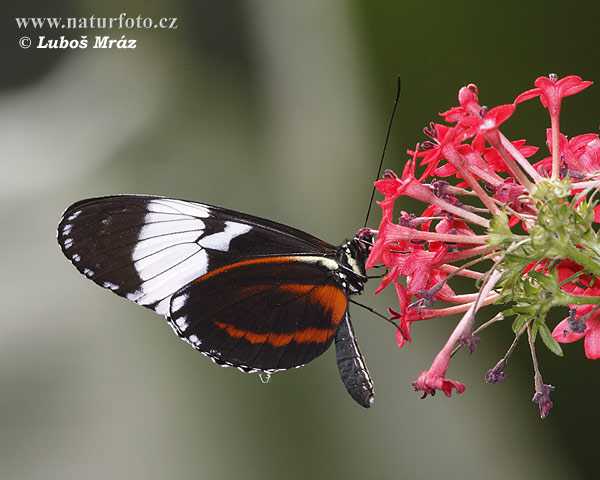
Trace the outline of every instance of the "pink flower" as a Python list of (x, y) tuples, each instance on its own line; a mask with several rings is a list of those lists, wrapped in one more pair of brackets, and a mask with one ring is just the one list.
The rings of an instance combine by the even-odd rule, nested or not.
[(438, 355), (431, 366), (429, 370), (422, 372), (416, 381), (412, 383), (415, 391), (423, 391), (422, 399), (429, 395), (434, 395), (436, 390), (441, 390), (448, 397), (450, 397), (454, 388), (459, 394), (465, 391), (466, 387), (460, 382), (447, 379), (445, 377), (449, 362), (451, 349), (444, 348)]
[[(493, 196), (497, 200), (510, 207), (516, 212), (521, 213), (535, 214), (535, 210), (526, 202), (521, 199), (524, 193), (524, 187), (517, 185), (512, 177), (508, 177), (502, 184), (498, 186)], [(518, 223), (518, 218), (514, 217), (516, 221), (512, 224)]]
[(468, 117), (462, 118), (458, 123), (459, 125), (468, 129), (473, 129), (472, 134), (486, 134), (490, 132), (497, 131), (498, 127), (510, 117), (515, 112), (515, 107), (512, 103), (495, 107), (487, 111), (481, 116), (477, 116), (473, 115)]
[(530, 99), (539, 96), (544, 107), (549, 109), (551, 115), (556, 114), (560, 111), (560, 107), (562, 98), (568, 96), (573, 95), (590, 86), (593, 82), (587, 81), (583, 81), (580, 76), (573, 75), (565, 77), (559, 80), (555, 74), (552, 74), (548, 77), (538, 77), (534, 83), (537, 88), (529, 90), (519, 95), (514, 102), (516, 104)]
[[(600, 359), (600, 312), (596, 311), (586, 322), (586, 329), (581, 333), (572, 332), (569, 323), (569, 318), (565, 319), (558, 324), (553, 331), (552, 336), (560, 343), (571, 343), (585, 337), (584, 343), (584, 347), (587, 358), (592, 359)], [(576, 309), (578, 316), (584, 315), (593, 309), (593, 305), (585, 305)]]
[(563, 97), (569, 96), (577, 93), (591, 85), (593, 83), (588, 81), (583, 81), (580, 77), (572, 75), (559, 80), (557, 75), (551, 74), (547, 77), (538, 77), (535, 82), (536, 88), (527, 91), (518, 96), (514, 102), (515, 105), (523, 101), (539, 96), (544, 107), (548, 109), (551, 121), (551, 147), (552, 153), (551, 178), (555, 179), (559, 179), (560, 155), (560, 139), (559, 116), (561, 108), (561, 102)]
[(421, 180), (431, 175), (436, 169), (439, 163), (444, 157), (442, 151), (445, 146), (454, 143), (459, 144), (461, 140), (457, 140), (457, 129), (454, 127), (449, 127), (444, 125), (431, 123), (429, 128), (424, 130), (425, 134), (434, 140), (434, 142), (427, 142), (421, 145), (423, 151), (419, 152), (413, 152), (409, 151), (408, 153), (413, 153), (417, 157), (423, 157), (421, 165), (428, 165), (421, 178)]
[(460, 106), (451, 108), (451, 109), (439, 114), (443, 116), (445, 121), (451, 123), (455, 123), (463, 117), (476, 112), (479, 111), (480, 107), (478, 103), (478, 90), (476, 84), (470, 84), (461, 88), (458, 95)]
[[(577, 179), (587, 175), (600, 171), (600, 142), (597, 134), (587, 134), (576, 136), (567, 141), (567, 137), (561, 134), (560, 137), (560, 152), (569, 170), (569, 175), (573, 178)], [(552, 154), (551, 136), (551, 132), (549, 128), (547, 131), (547, 138)]]

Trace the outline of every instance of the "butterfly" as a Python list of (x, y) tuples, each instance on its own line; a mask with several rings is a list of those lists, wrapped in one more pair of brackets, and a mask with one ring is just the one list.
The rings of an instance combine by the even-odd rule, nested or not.
[(57, 231), (58, 242), (64, 254), (80, 272), (100, 286), (166, 317), (168, 323), (179, 337), (219, 365), (236, 367), (245, 372), (274, 372), (303, 366), (323, 353), (335, 342), (337, 364), (342, 381), (351, 397), (363, 407), (370, 407), (374, 400), (373, 383), (356, 340), (348, 308), (350, 295), (361, 294), (366, 280), (365, 263), (372, 240), (371, 236), (356, 237), (340, 246), (335, 246), (294, 228), (265, 219), (207, 204), (161, 197), (137, 195), (116, 195), (83, 200), (73, 204), (64, 212)]

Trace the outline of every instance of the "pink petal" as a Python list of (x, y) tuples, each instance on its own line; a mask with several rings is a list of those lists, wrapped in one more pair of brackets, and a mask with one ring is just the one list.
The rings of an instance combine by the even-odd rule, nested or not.
[(489, 118), (493, 119), (497, 127), (499, 125), (505, 121), (514, 113), (515, 109), (515, 105), (511, 104), (504, 104), (506, 105), (501, 105), (493, 108), (487, 112), (486, 116), (486, 120)]
[(594, 208), (594, 222), (596, 223), (600, 223), (600, 206), (598, 206)]
[(564, 97), (568, 96), (573, 95), (583, 90), (594, 83), (590, 81), (583, 81), (580, 76), (572, 75), (559, 80), (557, 84), (561, 89), (561, 96)]
[(451, 397), (453, 387), (457, 392), (457, 394), (463, 393), (467, 387), (460, 382), (446, 379), (443, 380), (442, 390), (447, 397)]
[(535, 88), (524, 92), (519, 95), (518, 96), (513, 103), (515, 104), (515, 105), (524, 101), (526, 101), (532, 98), (538, 97), (541, 93), (541, 89), (539, 88)]
[(473, 84), (470, 84), (464, 87), (459, 90), (459, 94), (458, 96), (459, 102), (462, 106), (466, 106), (473, 103), (477, 103), (478, 99), (478, 95), (477, 86)]
[(375, 186), (379, 192), (386, 196), (395, 194), (398, 188), (402, 184), (398, 180), (388, 179), (382, 179), (384, 180), (379, 180), (375, 182)]
[[(404, 338), (401, 331), (397, 329), (396, 332), (396, 337), (398, 348), (402, 348), (406, 343), (407, 339)], [(408, 338), (410, 342), (410, 337), (408, 334), (407, 330), (403, 329), (404, 333)]]
[(468, 114), (467, 113), (464, 107), (454, 107), (438, 115), (444, 117), (444, 120), (449, 123), (454, 123)]
[(562, 343), (571, 343), (580, 339), (585, 336), (587, 331), (582, 333), (577, 333), (569, 332), (568, 320), (566, 319), (558, 324), (553, 330), (552, 335), (557, 342)]
[(585, 332), (585, 338), (584, 345), (587, 358), (592, 359), (596, 359), (600, 358), (600, 319), (597, 317), (593, 317), (587, 321), (587, 329)]

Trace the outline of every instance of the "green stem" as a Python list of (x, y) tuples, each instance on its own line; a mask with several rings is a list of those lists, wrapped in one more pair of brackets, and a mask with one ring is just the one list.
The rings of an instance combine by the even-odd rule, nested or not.
[(577, 263), (585, 268), (595, 276), (600, 276), (600, 265), (590, 259), (589, 255), (586, 255), (582, 250), (570, 245), (565, 246), (566, 256)]
[(561, 290), (561, 293), (553, 296), (552, 301), (552, 305), (590, 305), (594, 304), (595, 305), (600, 304), (600, 296), (584, 296), (568, 294)]

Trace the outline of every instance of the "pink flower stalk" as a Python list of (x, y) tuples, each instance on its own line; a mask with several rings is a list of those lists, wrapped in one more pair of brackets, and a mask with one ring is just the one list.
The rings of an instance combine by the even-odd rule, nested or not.
[[(429, 369), (422, 373), (413, 385), (426, 396), (440, 389), (447, 396), (465, 391), (464, 384), (445, 378), (452, 354), (463, 345), (473, 352), (477, 343), (475, 317), (480, 308), (493, 303), (510, 303), (504, 316), (516, 315), (513, 325), (515, 341), (507, 354), (487, 375), (489, 382), (502, 381), (508, 358), (521, 335), (527, 330), (534, 360), (536, 401), (544, 418), (552, 405), (548, 394), (554, 387), (542, 383), (533, 347), (538, 336), (555, 353), (562, 354), (559, 343), (568, 343), (584, 337), (588, 358), (600, 358), (600, 290), (592, 287), (600, 280), (600, 244), (591, 223), (600, 219), (600, 208), (590, 194), (600, 186), (600, 141), (597, 134), (579, 135), (569, 139), (558, 130), (562, 98), (579, 92), (592, 84), (574, 75), (560, 79), (553, 75), (535, 81), (536, 88), (519, 95), (515, 102), (490, 109), (479, 104), (477, 86), (469, 85), (459, 90), (459, 105), (440, 114), (450, 125), (432, 123), (423, 131), (431, 139), (417, 146), (400, 177), (389, 171), (374, 185), (385, 198), (380, 202), (382, 217), (366, 267), (381, 263), (389, 269), (376, 293), (393, 283), (399, 302), (399, 311), (389, 309), (392, 316), (400, 321), (401, 332), (397, 334), (399, 348), (414, 340), (412, 325), (417, 322), (463, 312), (463, 317)], [(499, 129), (515, 112), (516, 104), (538, 96), (549, 111), (552, 126), (548, 131), (550, 156), (531, 165), (528, 159), (538, 152), (538, 147), (526, 145), (525, 140), (508, 140)], [(546, 313), (551, 307), (569, 305), (573, 315), (558, 324), (552, 333), (546, 325)], [(420, 215), (402, 211), (394, 214), (396, 200), (409, 196), (425, 205)], [(457, 294), (451, 286), (460, 277), (474, 282), (479, 290), (469, 294)], [(419, 166), (424, 169), (420, 175), (415, 174)]]

